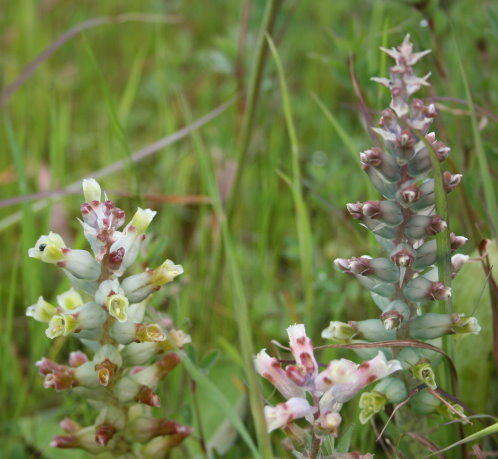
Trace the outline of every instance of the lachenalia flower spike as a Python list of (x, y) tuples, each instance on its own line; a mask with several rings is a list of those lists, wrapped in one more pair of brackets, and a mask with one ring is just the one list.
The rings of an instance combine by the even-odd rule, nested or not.
[(46, 336), (51, 339), (72, 335), (81, 340), (93, 353), (89, 356), (81, 351), (71, 352), (66, 366), (43, 357), (37, 364), (45, 388), (59, 391), (70, 390), (83, 396), (99, 407), (99, 413), (93, 425), (85, 427), (68, 418), (60, 423), (66, 434), (55, 437), (51, 445), (60, 448), (80, 448), (92, 454), (107, 453), (113, 455), (153, 453), (162, 457), (192, 432), (190, 428), (165, 419), (155, 419), (150, 412), (150, 406), (160, 406), (161, 402), (156, 390), (161, 381), (180, 363), (180, 357), (175, 351), (190, 342), (190, 337), (180, 330), (175, 329), (156, 311), (153, 320), (146, 303), (149, 296), (184, 272), (183, 268), (168, 259), (159, 267), (140, 273), (133, 273), (123, 280), (119, 279), (136, 260), (145, 237), (146, 230), (157, 212), (147, 209), (138, 209), (129, 223), (120, 231), (125, 222), (125, 213), (106, 197), (95, 179), (87, 179), (82, 182), (85, 201), (81, 207), (83, 232), (93, 252), (68, 248), (61, 236), (52, 232), (39, 238), (29, 252), (29, 256), (60, 267), (72, 284), (72, 288), (56, 296), (56, 302), (50, 302), (42, 297), (26, 309), (26, 315), (47, 325)]
[[(389, 78), (372, 78), (390, 90), (391, 99), (389, 107), (382, 112), (378, 125), (372, 129), (378, 138), (380, 144), (359, 154), (361, 165), (384, 200), (351, 203), (346, 206), (352, 217), (373, 233), (385, 252), (385, 256), (380, 258), (364, 256), (347, 259), (339, 258), (334, 262), (338, 270), (355, 278), (369, 291), (380, 312), (378, 318), (346, 323), (333, 321), (321, 335), (338, 343), (416, 339), (438, 346), (443, 335), (479, 333), (480, 327), (475, 318), (456, 313), (448, 314), (428, 312), (432, 301), (449, 301), (453, 292), (448, 282), (471, 259), (466, 255), (453, 253), (468, 240), (452, 233), (448, 237), (452, 253), (444, 254), (451, 269), (450, 276), (444, 279), (440, 278), (437, 267), (438, 252), (435, 234), (448, 231), (448, 224), (436, 212), (435, 173), (432, 160), (442, 162), (449, 156), (450, 148), (436, 138), (430, 127), (438, 113), (435, 105), (413, 97), (416, 92), (429, 85), (429, 74), (418, 76), (412, 67), (430, 51), (414, 52), (408, 34), (398, 48), (381, 49), (396, 61), (389, 71)], [(433, 367), (438, 362), (437, 353), (418, 347), (386, 351), (397, 358), (408, 372), (404, 380), (393, 378), (392, 391), (403, 393), (421, 383), (432, 389), (438, 388)], [(383, 409), (388, 400), (374, 390), (360, 399), (360, 421), (364, 422)], [(450, 193), (462, 181), (462, 174), (446, 172), (441, 175), (442, 192)]]

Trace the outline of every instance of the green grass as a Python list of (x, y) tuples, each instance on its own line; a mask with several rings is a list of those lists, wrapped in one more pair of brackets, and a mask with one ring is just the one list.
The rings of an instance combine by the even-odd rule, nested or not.
[[(255, 444), (261, 455), (269, 455), (270, 447), (262, 429), (260, 411), (263, 400), (277, 401), (273, 393), (251, 372), (251, 355), (274, 339), (285, 341), (285, 328), (293, 322), (306, 321), (320, 345), (319, 332), (332, 320), (375, 318), (376, 310), (366, 291), (332, 268), (332, 258), (377, 253), (376, 243), (344, 214), (344, 203), (377, 198), (360, 169), (355, 154), (370, 145), (350, 76), (349, 59), (354, 56), (354, 71), (373, 116), (388, 103), (387, 94), (368, 79), (373, 75), (384, 76), (388, 63), (377, 47), (396, 44), (409, 32), (418, 48), (434, 50), (420, 65), (420, 70), (432, 70), (432, 87), (420, 94), (458, 99), (444, 101), (437, 127), (441, 139), (452, 148), (452, 162), (442, 168), (464, 171), (463, 188), (472, 213), (462, 203), (460, 190), (448, 196), (451, 231), (491, 238), (496, 230), (496, 175), (498, 171), (498, 115), (497, 6), (488, 1), (418, 2), (405, 1), (339, 0), (324, 2), (282, 2), (271, 34), (277, 53), (267, 53), (259, 85), (254, 78), (266, 7), (265, 0), (251, 0), (244, 48), (238, 52), (243, 3), (225, 0), (68, 2), (60, 0), (1, 2), (1, 88), (12, 83), (35, 57), (72, 26), (93, 18), (141, 12), (140, 19), (103, 23), (71, 38), (38, 67), (1, 107), (0, 150), (0, 185), (2, 199), (64, 187), (176, 131), (236, 95), (236, 102), (206, 125), (147, 158), (100, 179), (109, 194), (130, 214), (138, 204), (160, 210), (143, 263), (155, 266), (167, 257), (185, 265), (183, 280), (160, 294), (155, 304), (169, 312), (177, 324), (191, 333), (194, 343), (188, 366), (170, 376), (164, 395), (166, 416), (197, 425), (201, 416), (208, 442), (218, 442), (223, 428), (233, 436), (229, 457), (248, 457)], [(86, 404), (42, 388), (33, 363), (51, 350), (41, 326), (25, 319), (23, 310), (41, 294), (52, 298), (68, 285), (61, 275), (26, 257), (26, 252), (40, 234), (53, 227), (75, 246), (84, 247), (76, 220), (80, 196), (69, 194), (40, 207), (36, 200), (0, 208), (0, 280), (1, 374), (0, 378), (2, 450), (6, 457), (32, 457), (42, 450), (44, 457), (78, 457), (73, 453), (53, 454), (42, 441), (64, 414), (73, 413), (87, 423), (93, 419)], [(475, 311), (486, 329), (483, 337), (469, 337), (452, 347), (464, 398), (477, 413), (497, 414), (496, 371), (492, 364), (490, 305), (478, 264), (455, 279), (454, 311)], [(354, 399), (344, 410), (344, 431), (353, 451), (383, 453), (370, 427), (356, 424)], [(409, 423), (390, 426), (386, 432), (408, 457), (428, 452), (402, 431)], [(429, 435), (429, 430), (444, 421), (433, 417), (417, 427), (441, 448), (457, 441), (452, 428), (440, 427)], [(243, 107), (240, 87), (261, 92), (249, 121)], [(164, 196), (208, 196), (193, 205), (164, 202)], [(243, 171), (231, 206), (229, 198), (237, 162), (243, 156)], [(201, 454), (195, 435), (184, 444), (183, 454)], [(189, 378), (198, 380), (197, 414), (191, 402)], [(284, 456), (280, 433), (272, 436), (273, 455)], [(353, 353), (334, 349), (322, 356), (354, 357)], [(59, 352), (62, 357), (78, 344), (70, 339)], [(216, 349), (219, 353), (210, 370), (202, 367)], [(463, 250), (473, 254), (480, 240), (472, 239)], [(475, 421), (466, 436), (484, 428)], [(47, 420), (47, 426), (36, 428), (39, 416)], [(483, 120), (481, 107), (495, 114)], [(497, 448), (487, 436), (480, 444)], [(219, 410), (228, 401), (234, 410)]]

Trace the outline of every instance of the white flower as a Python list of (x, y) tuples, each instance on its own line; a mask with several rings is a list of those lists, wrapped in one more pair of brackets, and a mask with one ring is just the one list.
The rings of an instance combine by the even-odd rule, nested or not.
[(29, 249), (28, 254), (30, 257), (38, 259), (44, 262), (53, 264), (62, 261), (65, 257), (65, 252), (66, 246), (62, 238), (58, 233), (51, 232), (47, 235), (42, 235), (37, 241), (34, 247)]
[(31, 317), (40, 322), (49, 322), (52, 317), (57, 313), (57, 308), (48, 302), (40, 295), (37, 302), (26, 309), (26, 316)]

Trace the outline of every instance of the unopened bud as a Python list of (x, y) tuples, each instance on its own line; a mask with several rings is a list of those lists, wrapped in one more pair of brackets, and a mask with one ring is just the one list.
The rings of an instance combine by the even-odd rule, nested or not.
[(371, 166), (375, 167), (379, 167), (382, 163), (382, 156), (383, 154), (381, 149), (375, 147), (369, 150), (360, 153), (360, 161), (362, 165), (363, 169), (365, 169)]
[(327, 433), (332, 436), (337, 437), (339, 432), (339, 428), (342, 421), (341, 415), (337, 412), (333, 411), (330, 411), (325, 413), (320, 416), (317, 422), (319, 428)]
[(342, 258), (337, 258), (334, 260), (334, 264), (340, 271), (345, 272), (351, 272), (350, 269), (350, 263), (348, 259)]
[(401, 267), (408, 267), (412, 266), (414, 260), (414, 256), (413, 252), (406, 248), (402, 248), (397, 251), (393, 254), (391, 255), (391, 259), (396, 266)]
[(371, 219), (379, 220), (384, 223), (391, 226), (397, 226), (403, 221), (403, 217), (401, 207), (393, 201), (368, 201), (363, 204), (362, 211), (364, 216)]
[(351, 258), (349, 261), (350, 269), (353, 273), (364, 276), (374, 275), (375, 271), (371, 265), (371, 257), (363, 256), (361, 257)]
[(458, 236), (454, 234), (456, 233), (451, 233), (450, 236), (450, 245), (452, 252), (455, 251), (462, 246), (468, 241), (468, 238), (467, 238), (463, 236)]
[(446, 192), (448, 193), (455, 189), (460, 183), (462, 178), (462, 174), (453, 174), (446, 170), (443, 174), (443, 185)]
[(470, 258), (469, 256), (464, 254), (459, 253), (452, 256), (451, 259), (452, 275), (455, 276), (466, 263), (469, 262)]
[(359, 202), (355, 203), (350, 203), (346, 204), (346, 207), (348, 211), (354, 219), (362, 219), (363, 217), (363, 211), (362, 213), (363, 204)]
[(438, 300), (447, 300), (451, 295), (451, 289), (440, 282), (434, 282), (429, 280), (424, 277), (420, 276), (408, 282), (405, 288), (405, 294), (411, 301), (421, 301), (425, 299)]
[(428, 236), (432, 236), (446, 229), (447, 225), (445, 221), (441, 219), (441, 217), (437, 216), (415, 215), (409, 220), (406, 228), (405, 233), (409, 238), (416, 239), (424, 238)]
[(321, 337), (325, 339), (329, 339), (341, 343), (346, 343), (350, 342), (353, 337), (358, 333), (350, 324), (342, 322), (336, 321), (331, 321), (328, 327), (321, 332)]
[(421, 194), (420, 190), (417, 186), (413, 185), (411, 185), (407, 187), (400, 191), (400, 197), (403, 203), (410, 204), (416, 201), (420, 198)]
[(138, 234), (142, 234), (146, 231), (152, 220), (156, 214), (156, 212), (150, 209), (146, 209), (138, 208), (135, 214), (130, 222), (127, 227), (128, 228), (133, 226), (136, 230)]
[(85, 363), (89, 360), (86, 354), (81, 351), (74, 351), (69, 354), (69, 357), (68, 362), (71, 367), (75, 368), (80, 366)]
[(101, 197), (101, 190), (100, 186), (96, 180), (92, 178), (82, 180), (82, 185), (85, 202), (89, 203), (93, 201), (100, 201)]

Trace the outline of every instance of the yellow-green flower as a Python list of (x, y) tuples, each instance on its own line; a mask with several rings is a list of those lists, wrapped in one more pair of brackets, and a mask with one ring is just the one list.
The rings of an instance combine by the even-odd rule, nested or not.
[(26, 309), (26, 314), (28, 317), (32, 317), (36, 320), (42, 322), (49, 322), (54, 315), (57, 314), (57, 308), (50, 303), (45, 300), (41, 295), (37, 302)]
[(83, 300), (78, 292), (73, 288), (57, 296), (57, 302), (60, 307), (67, 311), (71, 311), (76, 309), (84, 304)]
[(110, 315), (115, 318), (120, 322), (125, 322), (128, 317), (127, 312), (129, 304), (128, 299), (124, 295), (118, 294), (113, 294), (108, 296), (105, 302), (105, 305)]
[(37, 241), (34, 247), (29, 249), (28, 254), (29, 256), (40, 260), (47, 263), (56, 263), (65, 259), (64, 250), (66, 246), (62, 238), (58, 233), (51, 232), (47, 235), (41, 236)]
[(61, 336), (66, 336), (76, 329), (77, 323), (76, 319), (72, 315), (68, 314), (56, 314), (50, 319), (48, 327), (45, 332), (47, 337), (51, 339)]

